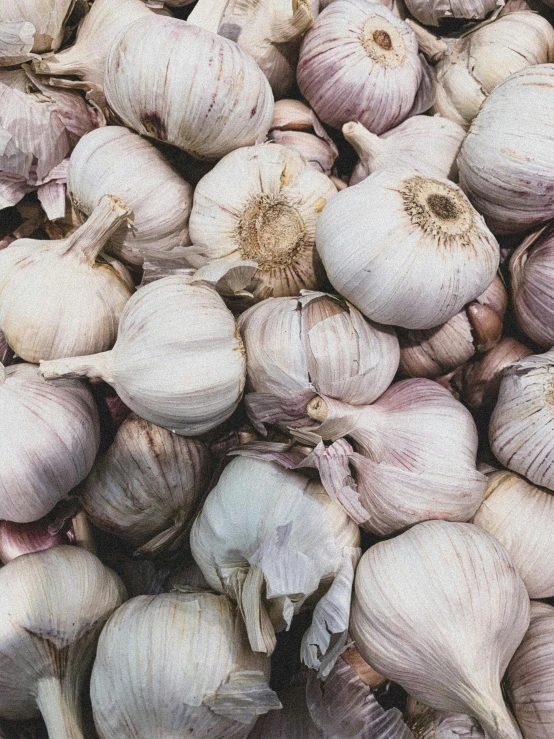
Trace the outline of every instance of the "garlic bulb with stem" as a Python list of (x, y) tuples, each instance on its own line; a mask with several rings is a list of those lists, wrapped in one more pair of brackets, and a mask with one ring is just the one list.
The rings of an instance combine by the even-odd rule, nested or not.
[(99, 423), (97, 410), (91, 392), (82, 382), (68, 381), (52, 384), (44, 382), (36, 366), (27, 364), (16, 364), (5, 369), (0, 364), (0, 519), (21, 523), (35, 521), (43, 517), (87, 475), (92, 467), (99, 444)]
[(154, 596), (138, 596), (125, 603), (108, 621), (101, 634), (91, 680), (91, 695), (95, 725), (101, 739), (132, 739), (139, 736), (175, 739), (186, 735), (206, 739), (241, 739), (246, 737), (257, 716), (282, 707), (268, 683), (270, 667), (267, 656), (251, 652), (239, 612), (226, 597), (207, 593), (171, 593)]
[(103, 379), (114, 387), (123, 402), (133, 411), (144, 419), (184, 436), (195, 436), (216, 427), (232, 415), (241, 398), (245, 380), (245, 360), (242, 342), (233, 317), (218, 294), (211, 288), (202, 284), (189, 284), (187, 277), (175, 275), (162, 278), (140, 288), (126, 304), (120, 319), (117, 341), (111, 351), (85, 357), (72, 357), (41, 363), (40, 369), (44, 377), (51, 380), (62, 377), (86, 377)]
[(120, 228), (111, 237), (105, 249), (115, 257), (136, 265), (142, 265), (145, 251), (168, 251), (177, 246), (189, 245), (188, 221), (192, 204), (192, 187), (178, 175), (161, 154), (152, 144), (125, 128), (116, 126), (108, 126), (91, 132), (81, 139), (71, 156), (68, 169), (68, 192), (77, 215), (83, 220), (90, 215), (102, 196), (112, 194), (122, 199), (132, 210), (132, 228)]
[[(65, 25), (75, 5), (75, 0), (53, 0), (46, 9), (43, 0), (4, 0), (0, 9), (0, 67), (16, 65), (29, 60), (38, 54), (58, 50), (64, 39)], [(15, 43), (8, 43), (12, 39), (18, 39)]]
[(17, 355), (30, 362), (91, 353), (110, 349), (115, 342), (119, 318), (134, 288), (131, 276), (121, 264), (97, 258), (112, 234), (127, 221), (130, 211), (129, 207), (115, 196), (107, 195), (101, 198), (87, 221), (68, 238), (56, 241), (25, 239), (18, 240), (0, 252), (0, 328)]
[(126, 597), (124, 588), (118, 577), (90, 553), (77, 547), (60, 546), (16, 558), (0, 569), (0, 716), (20, 720), (35, 717), (40, 712), (46, 724), (50, 739), (84, 739), (81, 712), (82, 695), (94, 655), (97, 640), (104, 623)]
[(350, 121), (358, 121), (375, 134), (380, 134), (397, 125), (410, 116), (424, 112), (431, 107), (434, 96), (433, 72), (418, 52), (418, 46), (413, 32), (406, 23), (397, 17), (385, 5), (371, 3), (366, 0), (336, 0), (319, 15), (302, 43), (297, 70), (297, 82), (302, 93), (319, 118), (325, 123), (337, 128)]
[(437, 711), (419, 702), (408, 696), (405, 714), (405, 718), (417, 739), (487, 739), (486, 735), (476, 719), (466, 714)]
[(254, 260), (259, 266), (259, 278), (270, 294), (276, 297), (299, 294), (301, 289), (318, 289), (324, 282), (325, 276), (315, 248), (315, 231), (317, 220), (328, 201), (338, 192), (328, 177), (316, 171), (294, 150), (274, 143), (237, 149), (226, 156), (200, 180), (195, 190), (190, 222), (190, 236), (194, 246), (186, 250), (187, 259), (195, 268), (214, 261), (234, 262), (244, 260)]
[(337, 194), (321, 214), (316, 227), (316, 242), (318, 251), (329, 278), (335, 289), (369, 318), (378, 322), (413, 329), (431, 328), (449, 320), (467, 303), (481, 295), (493, 280), (499, 264), (499, 246), (480, 216), (457, 185), (443, 178), (431, 178), (414, 170), (393, 169), (378, 171), (362, 182)]
[(504, 547), (493, 537), (471, 524), (439, 521), (427, 521), (390, 540), (376, 544), (363, 555), (357, 569), (350, 630), (361, 655), (380, 672), (404, 687), (411, 696), (438, 710), (473, 715), (492, 739), (521, 739), (521, 735), (503, 700), (500, 681), (529, 624), (529, 598), (524, 585)]
[(240, 147), (256, 144), (264, 140), (271, 124), (273, 112), (273, 96), (268, 81), (251, 56), (232, 41), (178, 19), (159, 16), (150, 16), (136, 21), (125, 30), (111, 48), (107, 62), (104, 81), (106, 98), (110, 106), (126, 125), (140, 133), (181, 148), (199, 159), (217, 159)]

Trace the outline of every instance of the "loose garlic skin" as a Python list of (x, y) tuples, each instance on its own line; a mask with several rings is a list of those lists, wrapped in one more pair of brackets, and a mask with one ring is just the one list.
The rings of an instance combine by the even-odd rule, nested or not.
[(328, 177), (308, 166), (303, 157), (293, 150), (277, 144), (265, 144), (257, 146), (237, 149), (222, 159), (196, 186), (190, 221), (190, 236), (193, 243), (199, 245), (188, 249), (188, 261), (194, 266), (199, 267), (213, 260), (234, 262), (244, 260), (256, 261), (261, 272), (260, 279), (274, 297), (298, 295), (302, 289), (317, 289), (324, 283), (325, 275), (315, 248), (315, 227), (320, 214), (338, 190)]
[(413, 329), (431, 328), (449, 320), (467, 303), (481, 295), (494, 279), (499, 263), (499, 246), (480, 215), (457, 185), (445, 179), (427, 177), (415, 171), (391, 169), (378, 171), (362, 182), (337, 194), (321, 215), (316, 228), (316, 245), (328, 276), (335, 289), (370, 319), (379, 323)]
[[(57, 50), (64, 40), (64, 26), (75, 4), (75, 0), (52, 0), (48, 3), (49, 7), (45, 9), (44, 0), (3, 0), (0, 10), (0, 67), (18, 64), (28, 61), (37, 54)], [(19, 42), (10, 44), (9, 39), (15, 36)]]
[(409, 11), (419, 22), (429, 26), (439, 26), (442, 19), (455, 18), (474, 20), (483, 19), (497, 7), (502, 4), (501, 0), (404, 0)]

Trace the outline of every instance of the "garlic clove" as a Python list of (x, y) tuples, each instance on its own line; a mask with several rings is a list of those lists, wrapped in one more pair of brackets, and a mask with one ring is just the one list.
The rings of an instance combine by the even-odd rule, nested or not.
[(268, 135), (268, 140), (284, 146), (297, 152), (305, 159), (307, 163), (317, 171), (321, 172), (326, 175), (330, 175), (334, 164), (338, 156), (338, 151), (335, 144), (327, 142), (310, 133), (306, 133), (301, 131), (287, 130), (282, 131), (278, 130), (271, 130)]
[(292, 99), (282, 99), (275, 102), (272, 124), (271, 125), (271, 130), (275, 129), (284, 131), (288, 130), (310, 132), (314, 124), (314, 115), (310, 108), (304, 103), (298, 100)]

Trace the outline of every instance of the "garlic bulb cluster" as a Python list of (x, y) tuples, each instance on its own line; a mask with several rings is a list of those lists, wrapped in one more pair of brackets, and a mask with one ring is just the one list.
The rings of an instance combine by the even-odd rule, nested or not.
[(476, 719), (466, 714), (454, 713), (446, 713), (434, 710), (408, 696), (406, 711), (406, 721), (418, 739), (488, 739)]
[(529, 623), (529, 599), (525, 587), (504, 547), (490, 535), (471, 524), (427, 521), (388, 541), (378, 543), (364, 554), (357, 567), (350, 631), (362, 656), (379, 671), (404, 687), (412, 697), (440, 711), (463, 713), (475, 717), (491, 739), (521, 739), (521, 735), (503, 700), (500, 683), (509, 661), (522, 640)]
[(196, 186), (190, 221), (190, 238), (198, 246), (187, 249), (187, 259), (195, 267), (216, 260), (233, 262), (252, 259), (258, 265), (263, 286), (274, 296), (298, 295), (301, 289), (318, 289), (324, 282), (324, 274), (315, 247), (315, 227), (320, 214), (337, 190), (328, 177), (316, 171), (294, 150), (276, 143), (236, 149), (221, 160)]
[(21, 720), (35, 717), (40, 712), (46, 724), (50, 739), (84, 739), (81, 712), (82, 694), (94, 655), (96, 643), (104, 622), (126, 597), (125, 590), (119, 578), (92, 554), (77, 547), (61, 546), (19, 557), (0, 569), (0, 715), (8, 719)]
[(491, 13), (494, 9), (504, 4), (501, 0), (404, 0), (408, 10), (417, 20), (426, 25), (438, 26), (442, 20), (453, 18), (474, 20), (481, 19)]
[(123, 402), (133, 411), (146, 420), (185, 436), (195, 436), (216, 427), (233, 413), (241, 398), (245, 380), (245, 359), (242, 343), (232, 315), (213, 288), (200, 284), (189, 284), (186, 278), (176, 275), (159, 279), (139, 289), (126, 304), (120, 319), (117, 341), (111, 351), (89, 356), (68, 358), (41, 363), (41, 372), (47, 380), (62, 377), (86, 377), (103, 379), (114, 387)]
[(5, 369), (0, 364), (0, 519), (17, 522), (35, 521), (43, 517), (79, 483), (83, 480), (92, 467), (99, 443), (99, 427), (98, 414), (91, 393), (83, 383), (68, 381), (51, 384), (44, 381), (34, 365), (17, 364)]
[(432, 72), (418, 52), (418, 45), (413, 32), (406, 23), (397, 17), (384, 5), (371, 3), (366, 0), (336, 0), (319, 15), (302, 43), (297, 70), (297, 81), (302, 93), (319, 118), (325, 123), (338, 128), (350, 121), (358, 121), (375, 134), (380, 134), (398, 124), (411, 115), (416, 115), (429, 109), (434, 99), (434, 85)]
[[(551, 112), (554, 107), (554, 64), (540, 64), (518, 71), (499, 84), (484, 102), (462, 146), (458, 159), (460, 185), (495, 233), (515, 233), (541, 224), (554, 217), (554, 203), (551, 192), (554, 185), (554, 151), (550, 124)], [(535, 111), (535, 115), (529, 116), (529, 110)]]
[(140, 736), (173, 739), (184, 736), (241, 739), (247, 735), (257, 716), (282, 707), (277, 696), (269, 687), (269, 659), (250, 650), (240, 615), (226, 597), (205, 593), (171, 593), (154, 596), (139, 596), (127, 602), (110, 618), (101, 634), (91, 680), (91, 695), (95, 725), (101, 739), (133, 739)]
[(52, 0), (46, 10), (43, 0), (6, 0), (0, 9), (0, 67), (5, 67), (20, 64), (31, 59), (39, 53), (58, 50), (64, 38), (65, 24), (75, 4), (75, 0)]
[(445, 179), (428, 177), (413, 170), (392, 169), (378, 171), (362, 182), (337, 194), (319, 218), (316, 230), (317, 248), (328, 276), (335, 289), (369, 318), (378, 322), (413, 329), (431, 328), (447, 321), (459, 312), (463, 306), (483, 293), (493, 280), (499, 263), (499, 246), (482, 219), (458, 186)]

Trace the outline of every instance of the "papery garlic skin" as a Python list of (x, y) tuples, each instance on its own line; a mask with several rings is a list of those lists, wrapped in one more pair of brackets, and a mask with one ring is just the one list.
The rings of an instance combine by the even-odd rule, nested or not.
[(32, 522), (25, 524), (20, 524), (3, 520), (0, 524), (0, 561), (5, 564), (15, 558), (32, 552), (41, 551), (52, 547), (70, 543), (66, 533), (62, 531), (51, 532), (47, 521)]
[[(42, 53), (58, 49), (64, 39), (64, 26), (75, 4), (75, 0), (53, 0), (46, 9), (42, 0), (5, 0), (0, 9), (0, 67), (19, 64), (29, 60), (38, 53)], [(7, 44), (4, 35), (19, 37), (21, 44), (20, 48)]]
[(361, 559), (357, 569), (350, 629), (360, 653), (376, 669), (405, 688), (411, 696), (438, 710), (468, 714), (476, 717), (491, 739), (519, 739), (521, 735), (503, 700), (500, 681), (529, 624), (529, 599), (525, 587), (504, 547), (490, 535), (471, 524), (427, 520), (389, 541), (377, 543)]
[(129, 601), (110, 618), (101, 635), (91, 680), (91, 695), (95, 725), (101, 739), (132, 739), (139, 736), (177, 739), (186, 735), (194, 739), (241, 739), (246, 737), (257, 716), (281, 707), (277, 695), (268, 687), (270, 665), (267, 657), (250, 650), (239, 612), (226, 597), (205, 593), (173, 593), (154, 596), (139, 596)]
[(409, 11), (417, 20), (426, 25), (434, 26), (438, 26), (441, 20), (447, 18), (460, 18), (473, 20), (482, 19), (490, 13), (498, 6), (503, 4), (502, 0), (446, 0), (404, 0)]
[(467, 303), (482, 294), (494, 278), (499, 262), (499, 246), (480, 215), (472, 206), (459, 187), (445, 179), (427, 177), (415, 171), (391, 169), (378, 171), (359, 184), (337, 194), (319, 218), (316, 230), (316, 245), (328, 276), (335, 289), (373, 321), (414, 329), (431, 328), (449, 320)]
[(466, 714), (454, 713), (445, 713), (434, 710), (408, 696), (406, 711), (406, 721), (418, 739), (487, 739), (486, 735), (475, 718)]
[(132, 209), (132, 228), (123, 228), (114, 233), (105, 249), (115, 256), (131, 264), (142, 265), (145, 251), (168, 251), (175, 247), (189, 245), (188, 221), (192, 204), (192, 187), (177, 174), (156, 148), (147, 141), (123, 127), (109, 126), (91, 132), (81, 139), (70, 158), (68, 170), (68, 192), (75, 210), (82, 221), (89, 216), (103, 195), (111, 194), (120, 198)]
[(317, 171), (330, 176), (334, 164), (338, 156), (338, 151), (334, 143), (330, 143), (312, 134), (302, 131), (286, 130), (282, 130), (273, 129), (268, 134), (268, 140), (287, 147), (294, 150), (304, 158), (308, 164)]
[[(268, 81), (252, 58), (233, 42), (177, 19), (152, 15), (134, 22), (111, 48), (106, 67), (104, 84), (107, 102), (125, 124), (139, 133), (174, 145), (201, 159), (217, 159), (239, 147), (253, 145), (264, 140), (271, 123), (273, 112), (273, 96)], [(149, 49), (148, 55), (143, 54), (145, 47)], [(186, 96), (182, 95), (183, 88), (188, 91)]]
[(315, 248), (315, 227), (320, 214), (337, 191), (330, 179), (307, 165), (306, 161), (295, 151), (276, 143), (237, 149), (222, 159), (196, 186), (190, 221), (190, 236), (193, 243), (199, 245), (188, 250), (188, 262), (197, 267), (215, 260), (235, 261), (255, 260), (261, 272), (260, 279), (275, 297), (298, 295), (301, 289), (316, 289), (324, 283), (324, 273)]
[(0, 519), (22, 523), (38, 520), (51, 510), (57, 502), (64, 498), (90, 471), (98, 448), (100, 435), (98, 415), (92, 395), (83, 383), (68, 381), (55, 384), (46, 383), (39, 374), (37, 367), (27, 364), (17, 364), (5, 369), (0, 364)]

